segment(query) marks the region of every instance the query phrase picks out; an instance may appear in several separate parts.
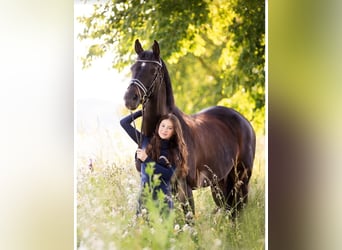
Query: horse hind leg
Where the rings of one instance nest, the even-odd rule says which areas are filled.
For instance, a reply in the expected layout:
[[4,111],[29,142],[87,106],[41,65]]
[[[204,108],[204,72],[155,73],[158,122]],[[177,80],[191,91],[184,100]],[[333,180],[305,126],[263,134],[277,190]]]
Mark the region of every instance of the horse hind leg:
[[223,208],[231,213],[232,217],[235,218],[240,210],[244,207],[247,202],[248,198],[248,185],[250,173],[247,170],[242,163],[236,164],[228,176],[218,181],[217,177],[214,173],[210,184],[213,199],[216,204],[218,208],[214,212],[218,211],[219,208]]
[[[225,207],[226,202],[225,200],[226,194],[224,193],[225,187],[224,189],[225,184],[225,180],[221,180],[219,181],[217,180],[217,176],[214,175],[212,180],[210,184],[211,191],[213,199],[218,208],[218,209],[223,207]],[[217,209],[215,210],[216,212],[217,210]]]
[[228,177],[227,188],[227,194],[226,198],[227,204],[227,209],[231,211],[232,217],[235,218],[240,210],[247,204],[248,200],[248,187],[249,179],[251,174],[248,170],[243,163],[238,163],[233,169],[230,173]]

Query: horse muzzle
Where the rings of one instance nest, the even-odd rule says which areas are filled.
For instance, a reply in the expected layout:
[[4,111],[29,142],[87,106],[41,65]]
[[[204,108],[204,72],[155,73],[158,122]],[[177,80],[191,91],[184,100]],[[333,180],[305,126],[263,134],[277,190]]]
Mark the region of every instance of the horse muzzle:
[[139,105],[141,101],[141,97],[139,91],[136,90],[136,88],[128,88],[124,96],[125,106],[130,110],[135,110]]

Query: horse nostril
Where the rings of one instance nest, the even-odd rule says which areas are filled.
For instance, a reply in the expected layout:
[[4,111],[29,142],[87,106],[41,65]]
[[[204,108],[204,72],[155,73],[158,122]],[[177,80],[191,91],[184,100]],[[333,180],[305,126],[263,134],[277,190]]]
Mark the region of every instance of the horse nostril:
[[136,101],[138,100],[138,95],[136,93],[133,97],[133,100]]

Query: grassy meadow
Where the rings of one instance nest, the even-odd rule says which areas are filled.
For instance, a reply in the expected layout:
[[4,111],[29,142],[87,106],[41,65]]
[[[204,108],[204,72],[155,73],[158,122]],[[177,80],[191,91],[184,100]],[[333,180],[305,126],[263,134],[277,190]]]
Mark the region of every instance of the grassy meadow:
[[[258,138],[256,156],[253,173],[250,183],[250,190],[249,203],[234,223],[225,211],[216,211],[209,187],[194,191],[196,212],[194,225],[188,225],[184,220],[184,216],[177,202],[174,211],[167,217],[161,217],[153,203],[149,209],[149,222],[140,217],[136,217],[137,200],[140,182],[139,175],[135,168],[133,155],[135,148],[134,144],[123,143],[129,140],[128,136],[118,131],[110,131],[105,129],[97,128],[91,131],[78,130],[77,139],[77,237],[77,249],[131,249],[135,250],[142,249],[146,250],[175,249],[265,249],[265,178],[264,137]],[[88,167],[91,160],[93,167]]]

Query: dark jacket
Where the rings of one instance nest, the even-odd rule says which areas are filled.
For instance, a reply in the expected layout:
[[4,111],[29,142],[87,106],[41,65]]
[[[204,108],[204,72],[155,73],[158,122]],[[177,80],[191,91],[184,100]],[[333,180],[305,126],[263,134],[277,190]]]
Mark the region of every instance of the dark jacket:
[[[146,167],[147,163],[154,163],[154,174],[161,174],[160,178],[161,182],[159,186],[154,189],[154,197],[156,197],[157,190],[162,189],[163,193],[171,197],[171,178],[175,170],[175,166],[171,165],[167,166],[166,162],[162,160],[155,162],[148,156],[146,160],[141,163],[141,177],[142,187],[149,183],[149,177],[146,173]],[[133,121],[142,115],[141,110],[134,113],[123,118],[120,122],[121,125],[127,133],[132,139],[134,141],[138,144],[138,138],[142,138],[142,143],[141,148],[145,150],[149,143],[151,138],[147,137],[142,134],[131,125]],[[162,140],[161,142],[160,155],[168,158],[169,140]]]

